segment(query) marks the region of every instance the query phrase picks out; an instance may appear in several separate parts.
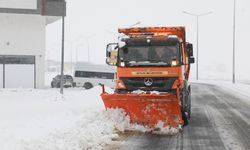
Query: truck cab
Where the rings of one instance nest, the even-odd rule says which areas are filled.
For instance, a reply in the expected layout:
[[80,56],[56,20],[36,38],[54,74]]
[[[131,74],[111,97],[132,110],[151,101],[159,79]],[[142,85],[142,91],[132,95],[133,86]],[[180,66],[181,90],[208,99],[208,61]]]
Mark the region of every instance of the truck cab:
[[[120,42],[108,44],[107,49],[107,60],[106,62],[110,65],[117,65],[117,75],[116,88],[118,92],[122,93],[127,92],[131,92],[135,90],[169,92],[173,91],[175,89],[174,84],[177,80],[183,81],[188,80],[189,68],[189,64],[194,62],[193,54],[192,49],[192,45],[184,42],[185,38],[183,40],[182,36],[165,34],[156,35],[155,33],[146,32],[130,34],[134,29],[130,29],[130,33],[125,37],[120,38]],[[121,29],[118,31],[125,34],[129,31],[125,29]],[[181,26],[180,28],[176,28],[176,30],[185,30]]]

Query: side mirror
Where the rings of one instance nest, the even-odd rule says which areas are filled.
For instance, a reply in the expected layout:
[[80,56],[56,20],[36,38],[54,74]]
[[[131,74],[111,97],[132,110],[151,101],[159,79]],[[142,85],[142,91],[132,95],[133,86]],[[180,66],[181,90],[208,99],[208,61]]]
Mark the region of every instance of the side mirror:
[[195,63],[195,58],[193,57],[189,57],[189,64]]
[[188,56],[191,57],[193,56],[193,45],[191,44],[187,44],[187,48]]
[[106,50],[106,63],[109,65],[113,66],[117,65],[118,49],[118,43],[111,43],[107,45]]

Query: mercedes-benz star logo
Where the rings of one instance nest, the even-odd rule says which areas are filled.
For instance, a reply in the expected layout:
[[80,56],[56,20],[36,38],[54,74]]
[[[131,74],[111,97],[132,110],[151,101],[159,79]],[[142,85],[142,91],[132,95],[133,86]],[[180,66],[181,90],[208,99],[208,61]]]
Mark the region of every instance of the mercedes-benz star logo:
[[147,86],[151,86],[153,83],[153,79],[151,78],[145,78],[144,80],[144,84]]

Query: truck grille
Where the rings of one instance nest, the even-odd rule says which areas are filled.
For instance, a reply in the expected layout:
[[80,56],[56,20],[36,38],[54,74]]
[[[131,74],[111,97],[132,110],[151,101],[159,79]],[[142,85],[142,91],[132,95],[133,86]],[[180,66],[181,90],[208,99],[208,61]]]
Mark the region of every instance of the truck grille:
[[[170,91],[172,87],[174,82],[177,78],[178,77],[138,77],[132,78],[122,77],[120,78],[124,83],[125,85],[127,90],[130,91],[138,90],[138,89],[146,91],[158,91],[165,92]],[[152,82],[152,84],[149,84],[145,82]]]

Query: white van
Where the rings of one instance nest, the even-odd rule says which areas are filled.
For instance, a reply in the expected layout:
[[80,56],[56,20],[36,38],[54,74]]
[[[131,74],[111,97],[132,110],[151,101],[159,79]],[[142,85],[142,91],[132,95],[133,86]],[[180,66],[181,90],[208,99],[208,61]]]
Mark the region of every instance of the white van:
[[83,87],[87,89],[89,89],[100,84],[100,83],[111,88],[115,88],[115,68],[107,65],[103,65],[88,63],[84,62],[80,62],[76,64],[74,74],[74,81],[76,85],[76,87]]

